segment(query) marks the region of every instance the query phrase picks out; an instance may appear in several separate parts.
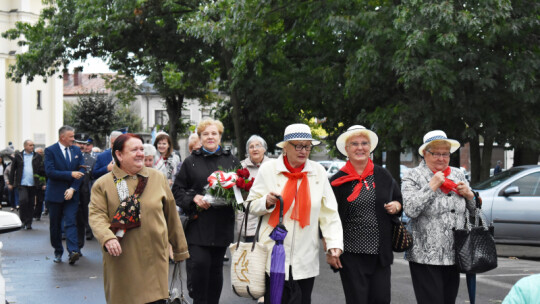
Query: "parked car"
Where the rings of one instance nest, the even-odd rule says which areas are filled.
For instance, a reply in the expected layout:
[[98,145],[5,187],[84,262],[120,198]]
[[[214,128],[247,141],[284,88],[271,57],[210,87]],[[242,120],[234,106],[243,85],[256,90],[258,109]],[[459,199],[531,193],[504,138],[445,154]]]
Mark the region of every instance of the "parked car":
[[500,243],[530,245],[540,245],[540,166],[536,165],[530,165],[528,166],[518,166],[502,172],[484,181],[472,186],[474,190],[479,192],[483,202],[482,209],[487,219],[487,224],[494,224],[494,233],[496,242]]
[[[400,179],[402,179],[406,171],[410,170],[410,168],[404,165],[400,164]],[[385,168],[386,168],[386,164],[383,164],[382,167]]]
[[[10,212],[0,211],[0,234],[20,230],[22,224],[17,214]],[[0,303],[9,303],[5,299],[5,293],[6,291],[5,286],[5,282],[0,266]],[[1,250],[4,244],[0,241],[0,261],[1,259]]]
[[344,166],[346,162],[345,161],[337,160],[333,160],[335,161],[329,160],[331,161],[317,161],[327,170],[327,174],[328,178],[330,178],[336,173]]

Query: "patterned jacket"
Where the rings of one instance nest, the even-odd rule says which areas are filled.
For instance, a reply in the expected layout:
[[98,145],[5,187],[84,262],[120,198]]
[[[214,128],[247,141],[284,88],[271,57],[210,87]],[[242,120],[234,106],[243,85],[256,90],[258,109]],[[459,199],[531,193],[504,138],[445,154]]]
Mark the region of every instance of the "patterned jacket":
[[[413,246],[405,253],[405,259],[417,263],[433,265],[455,265],[453,246],[454,242],[453,230],[463,228],[465,224],[465,207],[470,213],[474,211],[475,205],[473,200],[469,201],[453,192],[445,194],[439,189],[433,191],[429,186],[429,182],[434,175],[423,160],[419,166],[408,171],[402,179],[402,190],[404,211],[410,218],[408,229],[413,235]],[[462,171],[457,168],[451,167],[451,174],[447,177],[455,182],[463,181],[468,184]]]

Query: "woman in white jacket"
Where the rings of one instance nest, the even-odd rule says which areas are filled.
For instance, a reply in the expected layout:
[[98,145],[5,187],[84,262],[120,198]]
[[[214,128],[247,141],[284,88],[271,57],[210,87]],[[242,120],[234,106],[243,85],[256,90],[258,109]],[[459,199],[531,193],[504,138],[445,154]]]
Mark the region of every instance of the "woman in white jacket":
[[[258,239],[271,251],[275,243],[269,236],[278,222],[279,210],[279,201],[276,196],[281,195],[284,201],[283,218],[283,223],[288,231],[284,244],[286,257],[285,264],[285,279],[290,280],[291,276],[301,292],[301,304],[311,303],[311,294],[315,278],[319,273],[319,227],[326,241],[328,260],[334,268],[340,268],[338,257],[343,249],[343,232],[337,208],[337,203],[324,168],[319,164],[308,159],[312,146],[321,143],[312,138],[311,132],[308,126],[304,124],[292,124],[285,129],[284,140],[276,145],[283,149],[283,154],[278,159],[264,163],[260,168],[246,203],[251,201],[250,211],[257,215],[264,215]],[[283,303],[289,303],[289,284],[285,284],[282,300]],[[266,265],[267,276],[270,272],[271,256],[269,253]],[[265,303],[270,303],[269,287],[265,296]]]

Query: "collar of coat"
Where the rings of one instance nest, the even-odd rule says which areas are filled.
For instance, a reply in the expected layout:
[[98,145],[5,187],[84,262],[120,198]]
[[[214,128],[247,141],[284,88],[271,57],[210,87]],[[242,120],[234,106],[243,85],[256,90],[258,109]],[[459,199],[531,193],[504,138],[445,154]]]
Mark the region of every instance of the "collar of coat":
[[[248,156],[244,161],[245,165],[248,167],[257,167],[251,160]],[[265,155],[264,155],[262,160],[259,166],[263,164],[264,163],[270,159]]]
[[197,150],[192,151],[192,154],[197,155],[201,155],[205,157],[216,156],[225,155],[229,155],[231,154],[230,150],[225,150],[222,145],[220,150],[219,150],[214,153],[209,153],[205,151],[201,148]]
[[[113,167],[112,173],[119,179],[124,178],[127,176],[129,176],[129,174],[127,173],[115,164]],[[144,177],[148,177],[149,175],[149,171],[147,167],[143,167],[138,173],[137,171],[137,175],[140,175]]]

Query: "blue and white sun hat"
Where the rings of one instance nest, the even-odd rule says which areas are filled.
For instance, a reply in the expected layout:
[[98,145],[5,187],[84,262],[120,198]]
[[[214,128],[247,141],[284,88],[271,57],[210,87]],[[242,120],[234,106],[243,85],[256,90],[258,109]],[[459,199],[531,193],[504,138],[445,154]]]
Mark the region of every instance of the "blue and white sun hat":
[[445,141],[449,143],[451,147],[450,148],[450,153],[454,152],[460,148],[460,143],[456,140],[452,139],[448,139],[446,134],[444,131],[438,130],[434,130],[425,134],[423,140],[424,143],[419,147],[418,151],[421,156],[423,156],[424,148],[425,150],[426,146],[433,142],[438,141]]
[[287,126],[284,132],[284,140],[276,144],[276,146],[282,149],[287,141],[298,140],[310,140],[312,143],[312,145],[319,145],[320,141],[313,139],[309,126],[305,124],[292,124]]

